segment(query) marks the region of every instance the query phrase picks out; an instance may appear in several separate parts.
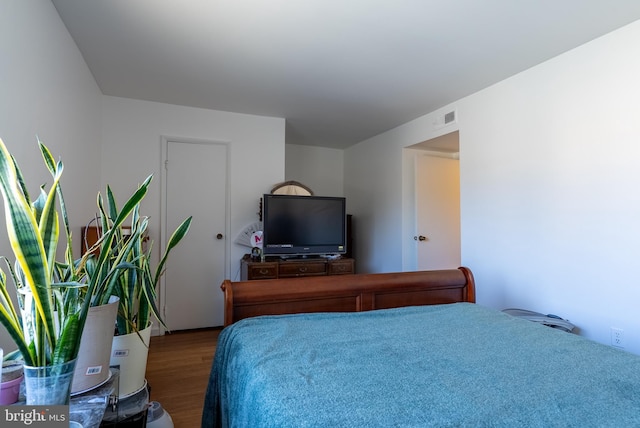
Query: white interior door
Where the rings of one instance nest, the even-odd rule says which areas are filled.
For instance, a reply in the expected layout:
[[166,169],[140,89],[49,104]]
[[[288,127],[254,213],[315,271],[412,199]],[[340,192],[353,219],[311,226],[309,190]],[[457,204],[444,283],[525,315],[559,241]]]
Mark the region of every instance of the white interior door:
[[166,141],[166,177],[164,181],[166,232],[163,239],[165,243],[182,220],[192,214],[193,218],[189,233],[172,252],[168,260],[164,283],[163,303],[165,320],[170,331],[218,326],[223,325],[223,293],[218,288],[226,276],[227,255],[227,145],[215,143],[198,143]]
[[417,225],[416,229],[417,261],[417,268],[421,270],[457,268],[461,265],[460,228],[460,192],[459,163],[458,159],[425,155],[418,155],[416,159],[416,213]]

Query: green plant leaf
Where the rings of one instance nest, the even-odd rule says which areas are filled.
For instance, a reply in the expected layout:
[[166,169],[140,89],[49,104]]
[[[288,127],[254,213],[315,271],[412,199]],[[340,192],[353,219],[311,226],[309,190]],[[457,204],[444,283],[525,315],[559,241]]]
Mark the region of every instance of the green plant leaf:
[[22,331],[21,321],[17,312],[14,307],[6,285],[6,273],[0,268],[0,322],[5,328],[18,347],[19,352],[24,356],[25,361],[28,364],[33,363],[31,356]]
[[[47,220],[42,224],[40,229],[29,202],[25,197],[19,179],[22,175],[3,142],[0,139],[0,187],[4,200],[7,231],[10,243],[20,270],[35,299],[37,312],[36,325],[43,333],[36,338],[39,343],[37,348],[39,353],[38,358],[32,358],[38,362],[43,362],[46,357],[46,348],[54,349],[56,340],[52,302],[49,292],[49,276],[50,272],[49,263],[41,234],[47,237],[49,244],[56,234],[45,227],[53,227]],[[51,215],[47,210],[54,209],[55,197],[50,197],[43,210],[42,217],[49,220]],[[54,186],[56,186],[60,178],[58,173]]]
[[[69,223],[64,196],[59,182],[56,183],[55,189],[60,207],[60,211],[65,231],[67,242],[65,258],[67,263],[68,264],[73,276],[75,277],[75,273],[73,263],[73,254],[72,235]],[[38,143],[44,162],[51,174],[55,177],[58,171],[62,169],[62,165],[61,162],[56,163],[53,156],[47,147],[38,139]],[[28,200],[29,200],[27,193],[24,192]]]
[[163,273],[164,266],[166,263],[168,256],[170,252],[183,238],[187,233],[190,227],[192,219],[192,216],[190,216],[184,220],[174,232],[171,236],[168,242],[167,247],[163,255],[159,264],[158,264],[154,278],[154,288],[156,287],[159,280]]
[[81,335],[80,317],[76,312],[67,316],[60,335],[59,344],[56,348],[52,358],[52,365],[60,364],[76,358],[79,347],[79,340],[75,340]]

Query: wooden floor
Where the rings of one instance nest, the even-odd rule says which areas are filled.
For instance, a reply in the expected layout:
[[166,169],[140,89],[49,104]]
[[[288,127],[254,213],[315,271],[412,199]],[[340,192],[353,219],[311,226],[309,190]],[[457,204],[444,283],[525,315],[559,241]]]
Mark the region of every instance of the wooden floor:
[[150,387],[150,400],[159,402],[170,415],[174,423],[174,428],[192,428],[200,426],[203,401],[210,370],[220,329],[208,329],[182,332],[176,332],[162,336],[151,337],[150,343],[146,375],[147,380]]

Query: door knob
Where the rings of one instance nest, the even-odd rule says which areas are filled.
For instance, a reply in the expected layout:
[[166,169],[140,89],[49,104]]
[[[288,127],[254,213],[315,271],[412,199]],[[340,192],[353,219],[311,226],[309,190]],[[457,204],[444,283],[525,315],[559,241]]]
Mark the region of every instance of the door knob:
[[425,236],[421,235],[419,236],[414,236],[414,240],[421,241],[425,241],[427,238]]
[[217,239],[220,240],[224,238],[224,235],[220,233],[219,232],[216,236]]

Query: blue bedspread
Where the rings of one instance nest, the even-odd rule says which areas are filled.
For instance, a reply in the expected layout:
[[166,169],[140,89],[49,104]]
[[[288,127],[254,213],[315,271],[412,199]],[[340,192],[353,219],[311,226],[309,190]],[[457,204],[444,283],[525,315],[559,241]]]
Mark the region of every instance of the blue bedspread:
[[249,427],[525,427],[640,427],[640,357],[567,333],[517,318],[473,304],[458,303],[447,305],[413,307],[356,313],[332,313],[273,316],[246,319],[224,329],[220,335],[204,406],[202,426]]

